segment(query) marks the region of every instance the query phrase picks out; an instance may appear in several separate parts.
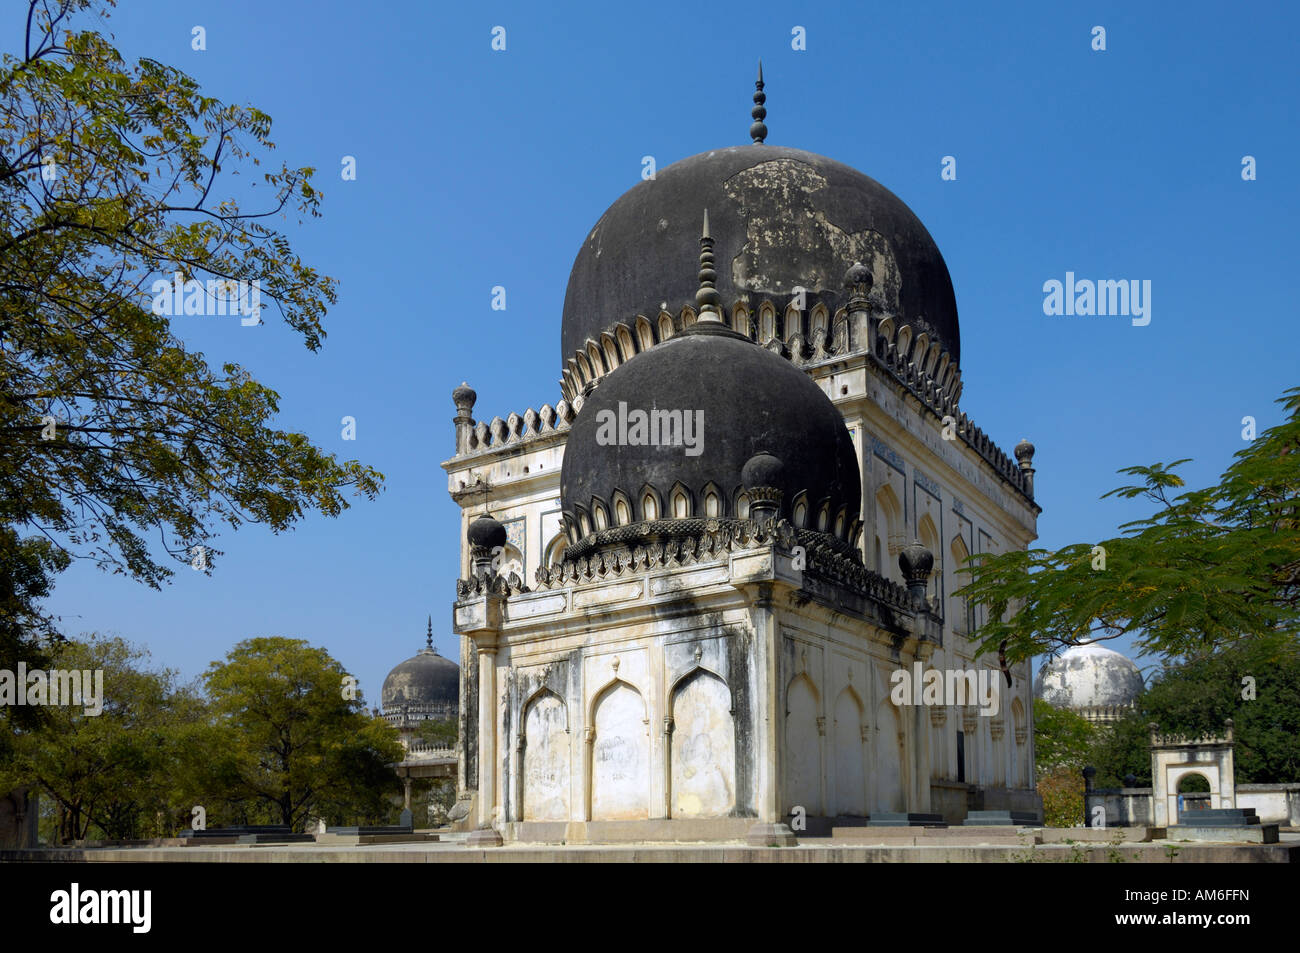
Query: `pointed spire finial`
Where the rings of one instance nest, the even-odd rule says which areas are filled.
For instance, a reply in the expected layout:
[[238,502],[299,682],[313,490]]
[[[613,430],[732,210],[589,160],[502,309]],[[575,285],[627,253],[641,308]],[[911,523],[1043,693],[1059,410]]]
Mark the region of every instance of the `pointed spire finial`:
[[428,649],[433,650],[431,614],[428,618],[428,624],[426,638],[426,645]]
[[700,285],[696,295],[696,302],[699,308],[698,321],[721,321],[719,310],[720,299],[714,284],[717,276],[714,267],[713,240],[710,234],[707,209],[705,208],[702,229],[699,278]]
[[763,144],[768,131],[767,127],[763,121],[767,114],[764,104],[766,100],[761,60],[760,58],[758,66],[758,77],[756,83],[756,90],[753,96],[754,106],[750,114],[754,120],[750,128],[750,134],[755,144]]

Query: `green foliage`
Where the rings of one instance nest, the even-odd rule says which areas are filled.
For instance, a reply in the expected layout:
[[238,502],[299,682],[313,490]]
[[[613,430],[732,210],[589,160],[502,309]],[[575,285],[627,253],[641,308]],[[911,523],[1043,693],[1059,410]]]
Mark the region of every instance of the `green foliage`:
[[1068,710],[1056,708],[1039,699],[1034,699],[1034,722],[1035,760],[1039,770],[1050,771],[1060,768],[1079,770],[1087,763],[1095,737],[1095,727],[1081,716]]
[[[147,58],[129,65],[103,34],[70,28],[70,19],[97,13],[104,18],[111,0],[35,0],[28,6],[24,50],[0,61],[0,621],[0,660],[28,650],[54,626],[38,607],[56,573],[77,557],[158,588],[202,544],[210,572],[221,552],[210,545],[218,527],[259,522],[278,532],[289,528],[310,509],[334,516],[347,507],[348,490],[373,498],[383,476],[354,461],[340,463],[299,434],[274,429],[280,397],[235,363],[212,369],[176,337],[168,317],[152,313],[152,281],[179,273],[186,279],[259,283],[261,295],[313,351],[325,337],[320,318],[336,299],[336,282],[303,263],[271,221],[318,216],[321,194],[311,183],[312,169],[283,166],[241,182],[257,206],[245,212],[229,178],[253,171],[272,148],[270,117],[251,106],[227,105],[202,93],[189,75]],[[234,333],[258,334],[231,318]]]
[[1044,824],[1049,827],[1073,827],[1081,823],[1084,817],[1084,783],[1080,772],[1072,768],[1060,767],[1039,776],[1037,790],[1043,801]]
[[1129,773],[1137,777],[1137,786],[1148,786],[1150,782],[1150,730],[1147,726],[1148,719],[1142,714],[1142,702],[1138,701],[1138,711],[1115,722],[1100,733],[1088,760],[1098,771],[1093,783],[1100,788],[1117,788],[1125,786],[1123,780]]
[[193,806],[203,806],[209,827],[241,823],[286,823],[300,830],[305,819],[321,817],[340,823],[392,822],[395,811],[390,800],[402,790],[391,764],[403,757],[395,729],[366,710],[363,698],[344,699],[344,669],[325,652],[299,640],[264,638],[240,642],[222,663],[213,663],[203,680],[206,698],[197,685],[179,685],[174,672],[149,669],[148,654],[119,639],[92,636],[86,641],[65,641],[50,651],[49,664],[61,669],[103,670],[103,713],[86,716],[82,707],[41,707],[42,717],[30,726],[0,734],[10,755],[0,763],[0,791],[35,783],[54,809],[55,840],[173,836],[190,826]]
[[344,669],[325,652],[300,639],[252,638],[238,644],[221,663],[213,663],[203,679],[215,719],[204,763],[188,765],[197,781],[194,796],[208,808],[209,816],[225,823],[269,821],[300,829],[307,817],[322,817],[334,823],[375,822],[389,814],[387,797],[402,790],[391,765],[404,754],[395,729],[366,710],[363,697],[344,698]]
[[1146,499],[1158,507],[1153,516],[1122,525],[1124,535],[1099,542],[1105,551],[1105,570],[1094,569],[1093,543],[1072,544],[1057,551],[1032,550],[974,557],[968,570],[972,580],[957,594],[988,607],[988,621],[979,629],[980,654],[1004,647],[1010,662],[1072,645],[1133,635],[1140,651],[1168,658],[1199,657],[1243,639],[1270,639],[1275,643],[1295,642],[1300,626],[1300,388],[1291,388],[1279,400],[1289,416],[1238,453],[1217,486],[1170,495],[1185,484],[1174,470],[1187,460],[1121,470],[1139,481],[1105,495]]
[[[1271,640],[1243,642],[1214,654],[1172,666],[1156,677],[1139,700],[1135,711],[1102,735],[1092,755],[1099,787],[1119,787],[1125,774],[1136,774],[1140,784],[1150,785],[1149,722],[1158,723],[1161,732],[1196,736],[1221,734],[1228,719],[1234,720],[1234,765],[1237,783],[1293,782],[1300,780],[1300,647],[1275,645]],[[1253,679],[1253,698],[1242,697],[1250,694],[1245,679]]]
[[191,727],[203,719],[202,703],[194,687],[179,685],[174,672],[147,669],[148,654],[117,638],[90,637],[86,642],[67,641],[51,653],[50,664],[60,669],[103,670],[103,713],[86,715],[84,706],[42,708],[45,716],[33,730],[19,730],[11,737],[13,760],[0,774],[0,791],[24,782],[35,783],[56,807],[58,819],[57,839],[62,842],[89,837],[126,838],[161,835],[159,820],[175,813],[170,800],[175,786],[173,770]]
[[421,723],[416,732],[416,736],[419,741],[434,747],[443,747],[454,748],[458,739],[458,729],[456,719],[427,719]]

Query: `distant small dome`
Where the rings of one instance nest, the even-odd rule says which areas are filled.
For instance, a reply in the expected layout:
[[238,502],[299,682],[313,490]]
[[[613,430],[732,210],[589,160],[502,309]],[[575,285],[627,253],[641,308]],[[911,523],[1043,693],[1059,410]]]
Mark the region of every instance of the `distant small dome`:
[[1071,647],[1054,661],[1042,667],[1035,681],[1034,695],[1055,707],[1084,712],[1090,710],[1132,706],[1146,687],[1135,662],[1120,653],[1096,644]]
[[440,655],[432,646],[431,627],[425,648],[392,669],[384,681],[381,694],[382,705],[385,718],[394,724],[431,718],[444,719],[457,717],[459,709],[459,667],[455,662]]

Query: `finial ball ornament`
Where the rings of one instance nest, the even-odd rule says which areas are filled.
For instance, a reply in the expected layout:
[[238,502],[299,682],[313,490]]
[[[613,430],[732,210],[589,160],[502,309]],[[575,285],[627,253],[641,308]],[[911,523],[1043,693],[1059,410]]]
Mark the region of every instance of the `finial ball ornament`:
[[477,393],[465,382],[453,389],[452,396],[453,400],[458,408],[463,405],[467,405],[472,408],[477,398]]
[[507,540],[507,533],[504,525],[491,516],[486,514],[479,517],[470,523],[467,532],[467,540],[473,546],[488,549],[493,549],[499,546],[504,546]]
[[871,269],[859,261],[855,261],[847,270],[845,276],[845,287],[851,291],[860,290],[867,293],[871,290],[874,280]]
[[747,462],[743,465],[741,474],[743,483],[746,488],[769,487],[775,487],[779,488],[782,484],[782,476],[784,472],[784,465],[780,458],[767,452],[760,452],[749,458]]
[[934,565],[934,557],[931,551],[916,539],[901,550],[898,559],[899,565],[905,579],[911,584],[918,581],[922,583],[929,577]]

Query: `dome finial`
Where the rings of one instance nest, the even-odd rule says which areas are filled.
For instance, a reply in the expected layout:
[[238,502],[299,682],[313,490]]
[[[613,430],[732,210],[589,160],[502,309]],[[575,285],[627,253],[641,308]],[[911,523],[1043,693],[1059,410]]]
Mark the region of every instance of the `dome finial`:
[[760,58],[758,66],[758,75],[756,83],[756,90],[753,96],[754,106],[750,114],[754,120],[750,128],[750,134],[755,144],[763,144],[768,131],[767,127],[763,121],[767,114],[764,104],[766,100],[761,60]]
[[426,638],[426,647],[433,651],[431,614],[428,619],[428,624]]
[[699,279],[700,285],[695,297],[699,310],[698,321],[712,321],[721,322],[719,307],[720,299],[715,287],[716,273],[714,268],[713,241],[709,229],[707,207],[704,211],[701,245]]

